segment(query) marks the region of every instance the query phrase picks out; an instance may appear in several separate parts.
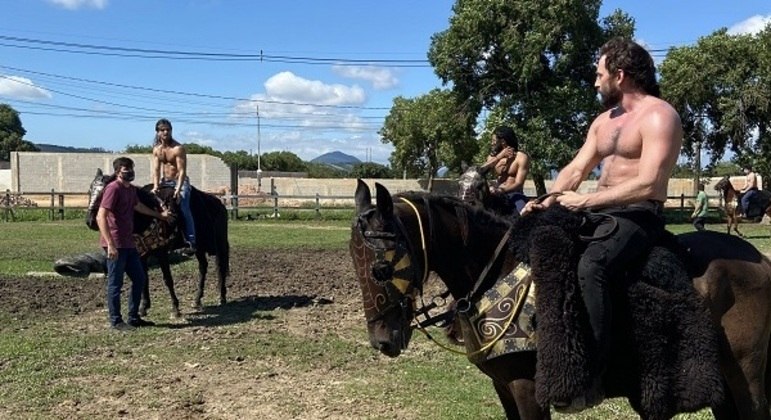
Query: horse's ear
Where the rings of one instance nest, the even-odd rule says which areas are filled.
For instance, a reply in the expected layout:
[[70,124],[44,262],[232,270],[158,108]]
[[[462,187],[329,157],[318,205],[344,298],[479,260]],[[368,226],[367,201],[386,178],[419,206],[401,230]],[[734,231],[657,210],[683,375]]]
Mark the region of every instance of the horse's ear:
[[462,161],[461,164],[461,172],[464,173],[465,173],[469,166],[468,165],[465,161]]
[[101,177],[103,176],[103,172],[102,172],[101,168],[97,168],[96,172],[96,176],[94,177]]
[[384,186],[379,183],[376,183],[376,201],[377,207],[379,211],[382,215],[389,215],[393,214],[393,201],[390,193]]
[[355,199],[356,209],[358,213],[361,213],[370,207],[371,207],[371,194],[370,190],[368,186],[365,182],[360,179],[357,179],[357,188],[355,194]]

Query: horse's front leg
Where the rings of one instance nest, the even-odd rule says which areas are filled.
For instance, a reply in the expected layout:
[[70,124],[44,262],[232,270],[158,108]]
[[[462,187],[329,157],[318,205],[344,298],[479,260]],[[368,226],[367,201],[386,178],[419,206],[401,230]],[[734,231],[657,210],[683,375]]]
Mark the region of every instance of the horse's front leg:
[[168,257],[168,253],[164,248],[155,254],[161,270],[164,282],[169,292],[172,306],[170,318],[177,319],[181,317],[178,298],[175,292],[174,281],[171,273],[170,264]]
[[538,420],[547,420],[551,418],[549,409],[544,409],[537,404],[535,397],[535,384],[533,380],[527,379],[519,379],[506,384],[493,381],[494,386],[504,410],[507,419]]
[[147,260],[147,256],[141,257],[142,268],[145,274],[145,283],[143,287],[141,300],[139,310],[139,315],[143,317],[147,315],[151,306],[151,302],[149,290],[149,273]]
[[192,306],[198,310],[201,310],[203,306],[202,301],[204,291],[207,269],[208,271],[208,262],[205,251],[199,250],[196,253],[196,257],[198,261],[199,273],[198,290]]

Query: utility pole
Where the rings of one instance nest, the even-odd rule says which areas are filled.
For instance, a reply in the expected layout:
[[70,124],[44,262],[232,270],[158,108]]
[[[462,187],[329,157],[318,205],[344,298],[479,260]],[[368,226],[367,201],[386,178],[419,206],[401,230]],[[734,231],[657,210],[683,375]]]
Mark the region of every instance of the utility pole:
[[261,192],[261,178],[262,174],[261,165],[261,147],[260,145],[261,141],[260,124],[260,120],[259,105],[256,105],[257,127],[257,161],[258,169],[257,167],[258,188],[257,192]]

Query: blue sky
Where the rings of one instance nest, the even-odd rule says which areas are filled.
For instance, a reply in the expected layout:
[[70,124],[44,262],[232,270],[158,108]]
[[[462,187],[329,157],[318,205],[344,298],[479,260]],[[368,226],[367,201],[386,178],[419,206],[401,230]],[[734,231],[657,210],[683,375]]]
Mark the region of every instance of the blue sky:
[[[386,164],[392,148],[382,143],[377,134],[395,96],[415,97],[442,85],[425,61],[431,35],[448,27],[453,0],[376,1],[354,0],[317,1],[189,0],[0,0],[3,17],[0,21],[0,102],[9,103],[20,112],[27,141],[119,151],[131,144],[151,144],[156,119],[164,117],[173,121],[175,138],[185,143],[198,143],[222,151],[245,150],[256,153],[259,144],[261,152],[288,150],[307,160],[337,149],[362,160]],[[604,1],[601,17],[620,7],[636,19],[638,40],[653,51],[655,59],[662,61],[665,48],[690,44],[724,26],[738,33],[756,31],[771,21],[771,4],[768,0],[622,1]]]

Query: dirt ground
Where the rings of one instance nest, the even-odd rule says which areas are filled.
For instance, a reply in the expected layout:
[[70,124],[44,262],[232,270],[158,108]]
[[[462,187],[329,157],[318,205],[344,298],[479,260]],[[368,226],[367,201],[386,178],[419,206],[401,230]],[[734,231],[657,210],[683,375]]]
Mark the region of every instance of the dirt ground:
[[[127,378],[71,377],[65,380],[103,389],[95,399],[63,402],[54,416],[66,418],[208,418],[319,419],[370,418],[366,405],[354,397],[340,398],[340,381],[351,381],[350,374],[333,368],[298,372],[285,363],[280,356],[267,360],[236,356],[231,364],[215,368],[187,361],[180,372],[161,372],[154,378],[140,378],[135,385]],[[356,347],[369,349],[366,334],[361,333],[364,322],[360,293],[347,251],[301,251],[261,253],[233,250],[231,254],[231,273],[228,284],[229,310],[219,314],[231,318],[209,322],[202,316],[193,320],[194,325],[179,329],[170,335],[171,345],[205,346],[208,340],[227,339],[229,335],[248,334],[256,340],[269,342],[271,332],[290,332],[311,337],[315,334],[337,334],[355,342]],[[60,279],[25,277],[0,280],[0,311],[9,314],[21,324],[49,317],[75,332],[96,332],[107,329],[103,279]],[[168,302],[168,295],[157,271],[151,274],[152,293],[156,303],[148,318],[159,323],[158,327],[175,326],[168,318],[167,305],[158,308],[159,302]],[[192,312],[189,303],[194,294],[195,282],[193,278],[175,275],[183,312]],[[252,314],[256,311],[283,311],[277,317],[265,316],[273,322],[251,322],[234,318],[240,313]],[[212,274],[206,288],[205,304],[216,306],[215,278]],[[412,413],[397,410],[378,413],[388,418],[415,418]],[[263,366],[263,373],[244,375],[245,362]],[[136,363],[154,363],[150,358],[111,354],[104,357],[126,357]],[[180,400],[179,389],[187,389],[191,395]],[[232,325],[242,321],[237,330],[216,327]],[[294,401],[296,407],[289,407],[286,401]],[[107,353],[116,350],[96,349]],[[213,260],[209,272],[214,269]]]

